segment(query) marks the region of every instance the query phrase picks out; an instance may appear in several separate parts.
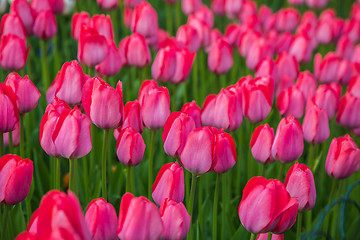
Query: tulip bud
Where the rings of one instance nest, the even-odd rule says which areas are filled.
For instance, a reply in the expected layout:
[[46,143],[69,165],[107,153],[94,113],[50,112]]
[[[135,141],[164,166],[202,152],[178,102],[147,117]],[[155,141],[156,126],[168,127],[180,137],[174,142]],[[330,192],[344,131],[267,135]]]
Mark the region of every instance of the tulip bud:
[[91,121],[98,127],[106,130],[118,128],[122,124],[123,118],[123,107],[122,84],[120,81],[117,84],[116,90],[107,83],[97,76],[86,81],[83,88],[82,102],[85,112],[89,116]]
[[313,47],[311,44],[311,40],[308,36],[307,34],[296,34],[291,42],[290,46],[288,51],[290,55],[295,57],[298,62],[305,63],[309,61],[312,57]]
[[175,72],[176,66],[176,51],[175,47],[170,45],[168,45],[160,49],[157,54],[152,65],[151,70],[153,78],[157,80],[161,80],[165,82],[169,81],[171,79]]
[[340,98],[341,94],[341,86],[338,84],[334,83],[332,84],[324,84],[319,86],[315,93],[314,97],[313,97],[315,104],[321,108],[322,108],[326,109],[328,116],[330,120],[334,115],[339,105]]
[[135,7],[143,2],[145,2],[145,0],[124,0],[124,6],[127,8],[135,8]]
[[[36,240],[38,239],[36,234],[28,232],[23,232],[19,234],[15,239],[16,240]],[[5,0],[4,2],[6,2]]]
[[145,144],[143,139],[140,133],[137,132],[137,131],[130,127],[126,127],[120,132],[117,138],[116,148],[117,150],[117,155],[120,162],[125,165],[130,166],[134,166],[138,165],[141,161],[143,157],[145,149]]
[[120,43],[119,48],[121,59],[123,60],[123,64],[129,66],[142,67],[146,66],[151,62],[151,58],[150,51],[145,39],[142,35],[137,33],[133,33],[130,37],[127,37],[123,39]]
[[278,31],[293,31],[296,27],[298,24],[300,19],[300,15],[298,11],[292,8],[283,8],[285,9],[280,9],[276,14],[276,27]]
[[97,3],[101,9],[107,10],[111,10],[117,8],[119,3],[119,1],[117,0],[97,0]]
[[24,39],[26,39],[27,31],[24,26],[20,18],[15,13],[11,13],[9,14],[5,14],[1,19],[1,36],[4,36],[10,34],[16,35],[18,37]]
[[270,58],[265,58],[259,63],[256,69],[255,75],[256,79],[258,77],[262,77],[271,76],[274,80],[276,83],[278,79],[278,72],[276,63]]
[[355,76],[350,79],[347,92],[351,93],[352,95],[356,97],[360,97],[360,76]]
[[183,112],[189,114],[193,119],[195,123],[195,127],[198,128],[199,128],[202,126],[201,119],[201,111],[200,107],[196,105],[195,101],[193,100],[192,102],[184,104],[182,108],[181,107],[181,112]]
[[238,44],[239,54],[242,56],[246,58],[248,55],[251,44],[252,44],[259,39],[260,39],[261,35],[258,32],[251,29],[248,29],[242,34],[239,40],[239,46]]
[[281,92],[277,99],[277,103],[276,104],[281,116],[287,116],[292,115],[296,118],[300,118],[303,116],[305,104],[305,98],[301,90],[295,85],[295,86],[289,88]]
[[25,66],[29,50],[29,49],[26,48],[26,43],[25,39],[23,39],[17,36],[12,34],[7,34],[9,35],[3,36],[1,37],[0,50],[0,63],[1,67],[7,70],[13,70],[17,71],[21,69]]
[[227,133],[222,130],[218,130],[215,128],[213,128],[214,138],[213,161],[211,169],[212,170],[217,173],[224,173],[231,169],[235,164],[237,160],[237,155],[235,145],[235,143],[232,137],[229,133]]
[[328,2],[330,0],[305,0],[306,5],[311,8],[321,9],[321,8],[325,7],[325,6]]
[[121,129],[123,129],[127,127],[131,127],[141,134],[143,132],[142,117],[141,118],[140,104],[138,100],[134,100],[136,101],[128,102],[126,104],[124,110],[124,121],[121,127]]
[[309,211],[314,207],[316,199],[316,192],[314,178],[312,173],[310,169],[304,164],[299,164],[297,161],[289,170],[286,176],[285,183],[286,189],[289,193],[291,197],[297,198],[299,204],[298,209],[300,211]]
[[349,177],[360,169],[360,151],[353,140],[348,134],[344,137],[334,138],[331,143],[327,156],[326,160],[325,169],[328,175],[334,178],[339,179],[344,179]]
[[185,186],[184,183],[184,175],[183,168],[176,162],[174,163],[168,163],[162,166],[160,170],[152,187],[152,196],[156,204],[160,206],[164,199],[168,198],[178,203],[182,202],[184,199]]
[[287,117],[282,119],[279,124],[275,135],[274,142],[272,146],[272,157],[277,160],[283,163],[289,163],[294,161],[301,157],[303,150],[304,146],[303,139],[303,132],[302,127],[299,121],[291,115]]
[[[162,235],[162,239],[185,239],[188,233],[190,227],[191,217],[188,213],[183,203],[178,203],[171,199],[167,198],[162,201],[160,208],[160,213],[164,228]],[[176,219],[176,221],[173,220]]]
[[190,52],[197,52],[200,47],[201,44],[200,39],[198,33],[195,28],[188,24],[187,24],[180,26],[177,31],[176,38],[178,42],[182,43],[185,47],[189,49]]
[[296,85],[300,91],[302,91],[303,94],[306,99],[310,94],[310,96],[311,98],[314,94],[317,87],[317,83],[316,80],[312,74],[308,71],[304,71],[299,74],[296,81]]
[[105,37],[106,39],[110,39],[113,40],[113,29],[111,20],[109,15],[99,14],[96,14],[91,18],[90,25],[93,28],[101,35]]
[[231,68],[233,64],[232,51],[232,49],[229,43],[222,39],[218,39],[214,44],[212,44],[208,57],[208,63],[209,69],[213,72],[217,74],[223,74],[229,71]]
[[181,0],[182,10],[185,15],[189,15],[193,13],[200,8],[201,8],[202,4],[201,0]]
[[256,233],[261,233],[272,232],[278,234],[283,233],[292,227],[296,219],[298,208],[298,201],[290,196],[285,187],[279,180],[273,179],[268,180],[263,177],[252,177],[246,185],[243,191],[243,195],[238,210],[239,217],[242,224],[249,232]]
[[8,154],[0,157],[0,177],[1,181],[0,186],[0,203],[4,203],[8,205],[13,205],[17,204],[21,202],[26,198],[29,193],[32,180],[33,170],[33,162],[28,159],[23,159],[16,155]]
[[105,76],[111,76],[115,75],[121,70],[122,64],[122,60],[119,51],[116,46],[112,39],[107,39],[108,49],[107,54],[105,58],[100,64],[95,66],[96,71]]
[[117,237],[121,239],[127,239],[150,240],[156,240],[160,238],[163,231],[163,226],[160,214],[155,204],[152,203],[147,199],[143,197],[134,197],[131,193],[127,193],[123,195],[120,206],[119,221],[117,232]]
[[321,54],[317,53],[314,58],[314,74],[317,79],[320,83],[335,83],[339,81],[339,78],[337,77],[340,64],[340,57],[335,54],[330,52],[322,59]]
[[16,100],[17,102],[17,98],[11,87],[7,85],[4,83],[0,83],[0,109],[4,109],[1,111],[0,118],[0,133],[2,133],[9,132],[14,130],[16,126],[16,124],[19,120],[19,114],[17,105]]
[[344,58],[351,59],[351,57],[354,51],[355,46],[353,42],[348,36],[344,35],[338,41],[336,47],[336,54],[341,57]]
[[284,52],[280,54],[279,55],[276,61],[278,72],[279,79],[280,78],[284,76],[285,74],[293,80],[295,80],[297,77],[299,73],[299,65],[295,57],[292,56],[285,52]]
[[143,35],[145,38],[153,36],[157,34],[158,24],[158,20],[157,13],[153,7],[147,2],[144,2],[136,6],[132,14],[131,25],[131,29],[133,33],[139,33]]
[[13,13],[17,15],[21,20],[27,31],[27,34],[32,34],[32,28],[35,20],[35,16],[36,14],[32,8],[31,7],[30,3],[26,0],[14,0],[11,5],[10,8],[10,13]]
[[56,34],[57,30],[57,26],[55,17],[53,13],[49,10],[43,10],[38,13],[35,20],[33,27],[33,32],[34,34],[37,38],[46,40],[50,39]]
[[117,215],[115,209],[111,204],[106,202],[103,198],[98,198],[100,199],[95,199],[90,202],[87,208],[85,215],[85,220],[91,234],[91,239],[96,240],[113,240],[117,238],[116,234],[117,228],[117,220],[118,222]]
[[273,54],[273,50],[271,45],[264,39],[263,38],[259,38],[254,41],[250,46],[247,57],[246,58],[246,65],[247,65],[249,69],[254,70],[260,62],[264,59],[268,57],[272,58]]
[[71,24],[72,36],[75,40],[79,40],[79,37],[82,25],[86,25],[90,26],[90,23],[91,19],[89,13],[83,11],[83,12],[78,13],[74,13]]
[[251,152],[255,160],[263,164],[272,163],[274,160],[271,154],[271,148],[273,144],[274,138],[274,129],[272,128],[267,124],[263,125],[261,125],[255,129],[255,130],[252,136],[250,143]]
[[[201,46],[205,47],[209,46],[210,40],[210,35],[211,29],[209,25],[204,21],[200,19],[193,15],[190,15],[188,18],[187,24],[188,24],[194,28],[195,29],[196,29],[201,45]],[[184,1],[181,2],[184,3]]]
[[176,65],[174,75],[170,78],[170,82],[177,84],[185,81],[188,77],[192,68],[195,57],[195,53],[190,52],[187,48],[182,48],[181,50],[177,49],[176,52]]
[[346,92],[344,96],[340,99],[340,102],[339,107],[337,111],[336,120],[339,124],[345,127],[353,129],[355,128],[359,128],[360,126],[360,98],[353,95],[349,92]]
[[323,142],[326,141],[330,134],[328,115],[325,109],[320,108],[309,99],[308,104],[303,122],[303,127],[304,139],[309,143],[318,144]]

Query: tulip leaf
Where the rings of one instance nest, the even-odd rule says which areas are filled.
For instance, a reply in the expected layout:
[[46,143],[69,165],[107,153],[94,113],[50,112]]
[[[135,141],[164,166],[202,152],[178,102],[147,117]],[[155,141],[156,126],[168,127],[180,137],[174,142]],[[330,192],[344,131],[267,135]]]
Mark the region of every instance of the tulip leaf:
[[313,173],[315,173],[317,169],[317,167],[318,167],[320,163],[322,158],[323,152],[321,152],[317,157],[315,160],[314,166],[312,170],[313,170]]
[[[359,235],[360,217],[360,216],[358,216],[350,225],[349,229],[347,230],[346,239],[357,239],[357,238]],[[344,237],[343,239],[345,239]]]
[[21,203],[16,205],[10,210],[10,211],[7,224],[7,234],[8,238],[6,239],[15,239],[18,234],[24,231],[26,231],[26,226],[24,214],[21,207]]

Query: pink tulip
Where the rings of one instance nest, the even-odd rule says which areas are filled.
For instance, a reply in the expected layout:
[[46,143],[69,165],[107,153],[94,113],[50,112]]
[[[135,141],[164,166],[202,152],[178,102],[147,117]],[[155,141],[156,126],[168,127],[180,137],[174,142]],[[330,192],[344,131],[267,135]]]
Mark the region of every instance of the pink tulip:
[[245,28],[241,25],[235,24],[228,24],[225,30],[224,36],[228,43],[234,47],[238,47],[239,45],[240,38],[242,35]]
[[154,240],[159,239],[163,231],[163,224],[161,219],[160,214],[155,204],[152,203],[147,199],[143,197],[134,197],[131,193],[127,193],[123,195],[121,202],[119,217],[119,222],[117,232],[117,237],[121,239],[129,239],[150,240]]
[[131,127],[141,134],[143,132],[143,128],[142,121],[140,104],[138,100],[134,100],[136,101],[128,102],[127,102],[124,108],[124,120],[120,130],[125,128],[127,127]]
[[177,84],[186,81],[189,75],[192,68],[195,57],[195,53],[190,52],[187,48],[183,48],[181,49],[176,49],[176,64],[175,71],[172,77],[170,78],[170,82]]
[[12,13],[8,14],[5,14],[1,19],[1,36],[6,36],[4,35],[12,34],[18,36],[19,38],[26,39],[27,33],[27,31],[21,20],[16,13]]
[[328,116],[326,110],[318,107],[311,99],[309,99],[308,104],[303,122],[303,126],[304,138],[308,143],[317,144],[321,143],[327,140],[330,134],[329,123]]
[[211,8],[216,15],[224,15],[225,13],[225,0],[212,0],[211,3]]
[[341,87],[339,84],[333,83],[331,84],[326,84],[320,85],[316,91],[314,96],[313,99],[316,105],[327,110],[328,117],[330,120],[334,115],[339,105],[340,98],[341,94]]
[[252,44],[259,39],[260,39],[261,35],[256,31],[249,29],[243,33],[240,38],[238,48],[239,46],[239,52],[241,56],[246,57],[248,56],[249,51],[251,44]]
[[79,40],[79,37],[82,25],[86,25],[90,26],[90,23],[91,19],[89,13],[83,11],[83,12],[78,13],[74,13],[71,24],[72,36],[75,40]]
[[185,190],[184,179],[184,175],[183,168],[176,162],[174,163],[168,163],[162,166],[160,170],[152,187],[152,198],[159,207],[164,199],[168,198],[178,203],[182,202],[184,200]]
[[211,28],[215,27],[214,26],[214,17],[213,13],[206,5],[202,5],[201,7],[194,12],[194,16],[198,19],[203,21],[204,22]]
[[296,81],[296,85],[303,94],[306,99],[310,94],[310,97],[312,97],[316,91],[317,85],[316,79],[314,77],[309,71],[305,71],[300,73],[299,74]]
[[357,42],[360,38],[360,29],[359,31],[360,25],[360,21],[355,19],[350,19],[352,20],[345,20],[343,28],[343,34],[348,36],[353,42]]
[[32,34],[32,30],[36,15],[36,14],[32,8],[31,7],[30,3],[26,0],[14,0],[11,5],[10,8],[10,13],[13,13],[17,15],[21,20],[27,31],[27,34]]
[[[175,157],[179,157],[183,149],[187,138],[190,132],[196,128],[195,123],[191,116],[186,113],[178,112],[172,112],[169,116],[165,123],[162,138],[163,139],[165,152],[170,156]],[[158,205],[160,205],[160,201],[159,203]]]
[[107,54],[105,58],[100,64],[95,66],[96,71],[105,76],[113,76],[117,74],[121,69],[122,65],[122,61],[121,56],[118,49],[112,39],[107,38],[108,49]]
[[237,18],[244,22],[249,18],[253,16],[257,15],[257,7],[255,2],[246,0],[243,4],[242,9],[239,14]]
[[17,204],[21,202],[26,198],[29,193],[32,180],[33,170],[33,162],[28,159],[23,159],[16,155],[8,154],[0,157],[0,177],[1,181],[0,186],[0,203],[4,203],[8,205],[13,205]]
[[300,118],[302,117],[304,113],[305,103],[305,98],[301,90],[295,85],[295,86],[289,88],[281,92],[278,97],[276,105],[282,117],[283,116],[287,116],[292,115],[296,118]]
[[237,160],[237,155],[235,145],[235,143],[232,137],[229,133],[227,133],[222,130],[218,130],[213,128],[214,138],[213,161],[211,169],[212,170],[217,173],[224,173],[230,170],[235,164]]
[[98,33],[108,39],[110,38],[112,41],[114,33],[113,32],[112,22],[109,15],[99,14],[92,16],[90,23],[90,26],[95,29]]
[[269,58],[266,58],[262,60],[258,65],[255,72],[255,77],[271,76],[274,80],[276,83],[278,79],[278,72],[277,67],[273,59]]
[[11,87],[7,85],[4,83],[0,83],[0,108],[4,110],[0,112],[0,133],[9,132],[14,130],[16,126],[16,124],[19,120],[19,115],[17,103],[17,97]]
[[19,234],[15,239],[16,240],[36,240],[38,239],[36,234],[27,232],[23,232]]
[[313,8],[321,9],[321,8],[325,7],[325,6],[328,2],[328,0],[305,0],[306,3],[308,7]]
[[85,220],[91,234],[91,239],[96,240],[113,240],[117,238],[116,234],[117,228],[117,220],[118,222],[117,215],[115,209],[111,204],[106,202],[103,198],[99,198],[91,201],[88,206],[85,215]]
[[295,57],[298,62],[305,63],[309,61],[312,57],[313,48],[311,44],[311,41],[310,36],[309,38],[307,34],[296,34],[292,40],[288,51],[290,55]]
[[131,28],[131,24],[132,14],[133,10],[130,8],[124,8],[123,15],[123,19],[125,27],[129,28],[129,29]]
[[280,54],[279,55],[276,61],[278,72],[279,79],[280,78],[284,76],[285,74],[293,80],[295,80],[297,77],[299,73],[299,65],[295,57],[292,56],[285,52],[284,52]]
[[360,151],[353,140],[348,134],[344,137],[334,138],[331,143],[327,156],[326,160],[325,169],[328,175],[334,178],[339,179],[343,179],[349,177],[360,169]]
[[194,28],[197,32],[198,37],[199,35],[199,41],[200,39],[201,46],[205,47],[209,46],[210,42],[210,35],[211,29],[209,25],[203,20],[198,18],[194,15],[190,15],[188,18],[187,24],[188,24]]
[[59,191],[53,190],[43,196],[38,211],[38,216],[37,233],[39,239],[69,239],[73,240],[78,239],[91,240],[91,235],[86,223],[79,201],[73,193],[69,191],[68,194]]
[[[284,234],[272,234],[271,236],[271,240],[284,240]],[[263,234],[258,234],[257,238],[255,239],[258,240],[268,240],[268,234],[270,233],[261,233]]]
[[224,9],[225,7],[225,12],[228,18],[234,18],[241,12],[243,4],[244,4],[245,0],[235,1],[237,0],[225,0],[225,4]]
[[130,166],[134,166],[138,165],[141,161],[143,157],[145,150],[146,146],[142,137],[141,134],[131,127],[127,127],[120,131],[120,132],[117,138],[116,148],[117,150],[117,155],[120,162],[125,165]]
[[7,70],[13,70],[17,71],[21,69],[25,66],[29,51],[30,50],[26,48],[26,43],[25,39],[23,39],[17,36],[12,34],[7,34],[9,35],[3,36],[1,37],[0,50],[0,63],[1,67]]
[[273,54],[273,50],[271,45],[264,39],[262,38],[258,38],[260,39],[255,39],[253,43],[250,46],[246,59],[246,64],[248,68],[252,70],[256,69],[257,65],[264,59],[268,57],[272,58]]
[[348,86],[348,90],[346,90],[352,94],[352,95],[356,97],[360,97],[360,76],[355,76],[353,77],[352,77],[350,81]]
[[298,201],[290,196],[285,187],[279,180],[273,179],[268,180],[263,177],[252,177],[246,185],[243,191],[243,195],[238,210],[239,217],[242,224],[249,232],[256,233],[261,233],[272,232],[278,234],[283,233],[292,227],[296,219],[298,207]]
[[[20,122],[17,122],[17,123],[14,130],[12,132],[12,141],[13,147],[15,147],[19,146],[20,142]],[[3,132],[3,143],[5,146],[9,146],[9,132],[5,132],[4,134]]]
[[300,15],[298,11],[292,8],[286,8],[288,9],[283,8],[285,9],[280,9],[276,14],[276,27],[278,31],[293,31],[296,27],[298,24],[300,20]]
[[[162,235],[162,239],[185,239],[188,233],[190,227],[191,217],[188,213],[183,203],[178,203],[171,199],[167,198],[162,201],[160,208],[160,215],[163,223],[164,229]],[[176,219],[176,221],[173,220]]]
[[335,54],[330,52],[322,59],[321,54],[317,53],[314,58],[314,74],[317,79],[320,83],[331,83],[335,82],[335,83],[339,81],[339,79],[337,76],[341,58]]
[[16,104],[18,108],[19,113],[22,114],[29,112],[31,112],[36,106],[40,97],[40,93],[36,87],[31,81],[27,75],[23,78],[18,74],[16,73],[11,73],[6,77],[5,82],[6,85],[11,87],[16,96]]
[[135,7],[143,2],[145,2],[145,0],[125,0],[124,2],[124,6],[127,8],[135,8]]
[[344,58],[351,59],[351,57],[354,51],[355,46],[353,42],[348,36],[344,35],[338,41],[336,47],[336,54],[341,57]]
[[185,15],[189,15],[193,13],[200,8],[201,8],[202,4],[201,0],[181,0],[182,10]]
[[340,100],[339,107],[337,111],[336,119],[337,123],[338,123],[343,126],[351,129],[358,128],[360,127],[360,98],[353,95],[349,92],[347,92]]
[[223,74],[229,71],[231,68],[233,64],[232,51],[232,49],[229,43],[223,39],[219,39],[213,44],[212,44],[208,57],[208,65],[211,72],[218,74]]
[[114,9],[118,7],[119,1],[117,0],[97,0],[97,3],[100,7],[101,8],[105,10],[109,10]]
[[194,101],[184,104],[182,108],[181,107],[181,112],[183,112],[189,114],[193,119],[195,123],[196,128],[200,128],[202,126],[201,119],[201,111],[200,107],[196,105],[195,101],[193,100]]
[[170,78],[174,75],[176,67],[176,47],[171,44],[167,44],[167,45],[161,48],[158,52],[155,58],[151,68],[152,75],[154,79],[159,80],[166,82],[170,80]]
[[143,35],[145,37],[149,37],[153,36],[157,34],[158,24],[158,19],[157,14],[154,8],[147,2],[144,2],[136,6],[132,14],[131,27],[132,32],[135,33],[139,33]]
[[255,130],[252,136],[250,143],[251,152],[255,160],[259,162],[264,164],[271,163],[274,161],[271,154],[271,149],[274,139],[274,129],[272,128],[267,124],[263,125],[261,125],[255,129]]
[[52,38],[57,32],[57,26],[55,17],[51,10],[42,10],[37,14],[33,27],[33,32],[34,34],[37,38],[47,40]]
[[297,198],[299,204],[297,209],[300,211],[309,211],[314,207],[316,199],[316,192],[314,178],[312,173],[310,169],[304,164],[299,164],[297,161],[289,170],[286,176],[285,183],[286,189],[289,193],[291,197]]
[[272,157],[277,160],[283,163],[289,163],[294,161],[301,157],[304,148],[303,137],[303,132],[302,127],[299,121],[291,115],[287,117],[282,119],[279,124],[275,135],[274,142],[272,146]]
[[190,52],[197,52],[200,47],[201,44],[199,36],[197,31],[195,28],[188,24],[187,24],[180,26],[177,31],[176,37],[177,41],[181,43],[186,47],[188,48]]
[[127,37],[123,39],[120,43],[119,48],[121,59],[123,60],[123,64],[129,66],[142,67],[146,66],[150,63],[151,59],[150,51],[143,35],[137,33],[133,33],[130,37]]
[[93,123],[100,128],[108,130],[118,128],[122,124],[123,118],[123,104],[122,83],[119,81],[117,84],[116,90],[107,83],[97,76],[86,81],[83,88],[82,101],[83,106],[86,113],[90,118]]

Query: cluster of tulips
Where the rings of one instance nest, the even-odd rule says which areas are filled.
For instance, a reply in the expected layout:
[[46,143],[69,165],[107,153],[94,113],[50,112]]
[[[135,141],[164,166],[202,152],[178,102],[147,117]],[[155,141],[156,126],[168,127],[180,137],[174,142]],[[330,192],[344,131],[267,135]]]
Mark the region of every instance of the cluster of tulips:
[[[360,221],[349,209],[359,209],[359,198],[351,195],[351,190],[359,184],[360,150],[357,146],[360,142],[360,43],[360,2],[342,4],[342,17],[338,16],[334,8],[320,9],[338,2],[325,0],[290,0],[268,6],[251,0],[166,0],[162,2],[139,0],[38,0],[16,0],[10,1],[0,0],[1,23],[0,64],[0,104],[0,240],[81,239],[107,240],[118,239],[243,239],[317,239],[321,235],[338,239],[355,239],[359,236],[351,233]],[[349,227],[343,226],[346,218],[355,222]]]

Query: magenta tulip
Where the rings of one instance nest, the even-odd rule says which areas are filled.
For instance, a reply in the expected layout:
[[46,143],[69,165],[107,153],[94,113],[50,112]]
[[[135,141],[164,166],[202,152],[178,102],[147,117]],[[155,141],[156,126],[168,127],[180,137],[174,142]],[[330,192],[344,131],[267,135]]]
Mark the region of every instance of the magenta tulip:
[[33,32],[34,34],[37,38],[47,40],[52,38],[57,32],[57,26],[55,17],[51,10],[43,10],[38,13],[35,19],[35,21],[33,27]]
[[223,39],[218,39],[215,43],[211,45],[210,51],[208,57],[208,65],[211,72],[218,74],[223,74],[229,71],[231,68],[233,64],[232,51],[232,49],[229,43]]
[[109,15],[100,14],[96,14],[91,18],[90,25],[92,27],[101,35],[105,37],[106,39],[110,39],[113,40],[113,35],[114,35],[113,31],[112,22]]
[[117,137],[117,141],[116,145],[117,153],[118,158],[121,163],[128,166],[134,166],[138,165],[141,161],[143,157],[145,150],[146,145],[145,144],[143,139],[140,133],[139,133],[134,129],[130,127],[127,127],[120,131],[120,132],[118,136]]
[[349,92],[347,92],[340,100],[340,102],[339,107],[337,111],[336,120],[339,124],[343,126],[351,129],[358,128],[360,127],[360,98],[353,95]]
[[157,34],[158,26],[158,20],[157,13],[153,7],[147,2],[142,2],[142,3],[136,6],[132,14],[131,25],[131,29],[133,33],[138,33],[142,34],[145,38],[153,36]]
[[90,26],[90,23],[91,19],[89,13],[85,12],[81,12],[79,13],[74,13],[73,17],[72,18],[71,26],[72,36],[75,40],[79,40],[79,39],[81,28],[83,24],[86,25]]
[[214,142],[213,157],[213,161],[211,169],[212,170],[217,173],[224,173],[230,170],[235,164],[237,160],[237,155],[235,145],[235,143],[232,137],[229,133],[227,133],[222,130],[220,130],[213,128],[212,130],[214,134]]
[[10,86],[9,86],[4,83],[0,83],[0,108],[4,110],[0,112],[0,133],[9,132],[13,131],[15,128],[16,124],[19,120],[19,113],[17,105],[17,97]]
[[18,15],[14,13],[9,13],[11,14],[5,14],[1,19],[1,36],[6,36],[4,35],[12,34],[20,38],[25,39],[26,39],[27,33],[27,31],[21,20]]
[[308,103],[308,104],[303,122],[303,128],[304,138],[308,143],[317,144],[321,143],[327,140],[330,134],[329,121],[327,113],[325,109],[320,108],[315,104],[313,103],[311,99],[310,99]]
[[289,88],[281,92],[278,97],[276,105],[278,109],[281,116],[287,116],[292,115],[296,118],[300,118],[302,117],[304,113],[305,103],[305,98],[301,90],[295,85],[295,86]]
[[25,39],[23,39],[17,36],[12,34],[7,34],[9,35],[3,36],[1,37],[0,50],[0,63],[1,67],[7,70],[13,70],[17,71],[21,69],[25,66],[29,51],[26,46],[26,42]]
[[196,128],[200,128],[202,126],[201,119],[201,110],[199,106],[197,106],[195,101],[193,100],[192,102],[184,104],[182,108],[181,107],[181,112],[183,112],[189,114],[193,119],[195,123]]
[[30,3],[26,0],[14,0],[11,5],[10,8],[10,13],[15,13],[21,20],[27,31],[27,34],[32,34],[32,30],[36,15],[36,14],[32,8],[31,7]]
[[112,76],[117,74],[121,69],[122,65],[122,61],[121,56],[118,49],[112,39],[107,39],[108,49],[107,54],[105,58],[100,64],[95,66],[96,71],[103,75],[104,76]]
[[250,143],[251,152],[255,160],[259,162],[264,164],[268,163],[272,163],[274,160],[271,154],[271,150],[274,139],[274,129],[272,128],[267,124],[263,125],[261,125],[255,129],[255,130],[252,136]]
[[146,66],[151,62],[151,58],[150,51],[145,39],[141,34],[137,33],[133,33],[130,37],[127,37],[123,39],[120,43],[119,47],[120,55],[124,65],[129,66],[142,67]]
[[324,84],[319,86],[315,92],[313,99],[318,107],[326,109],[328,116],[330,120],[334,115],[339,105],[341,93],[341,87],[339,84],[333,83],[331,84]]

